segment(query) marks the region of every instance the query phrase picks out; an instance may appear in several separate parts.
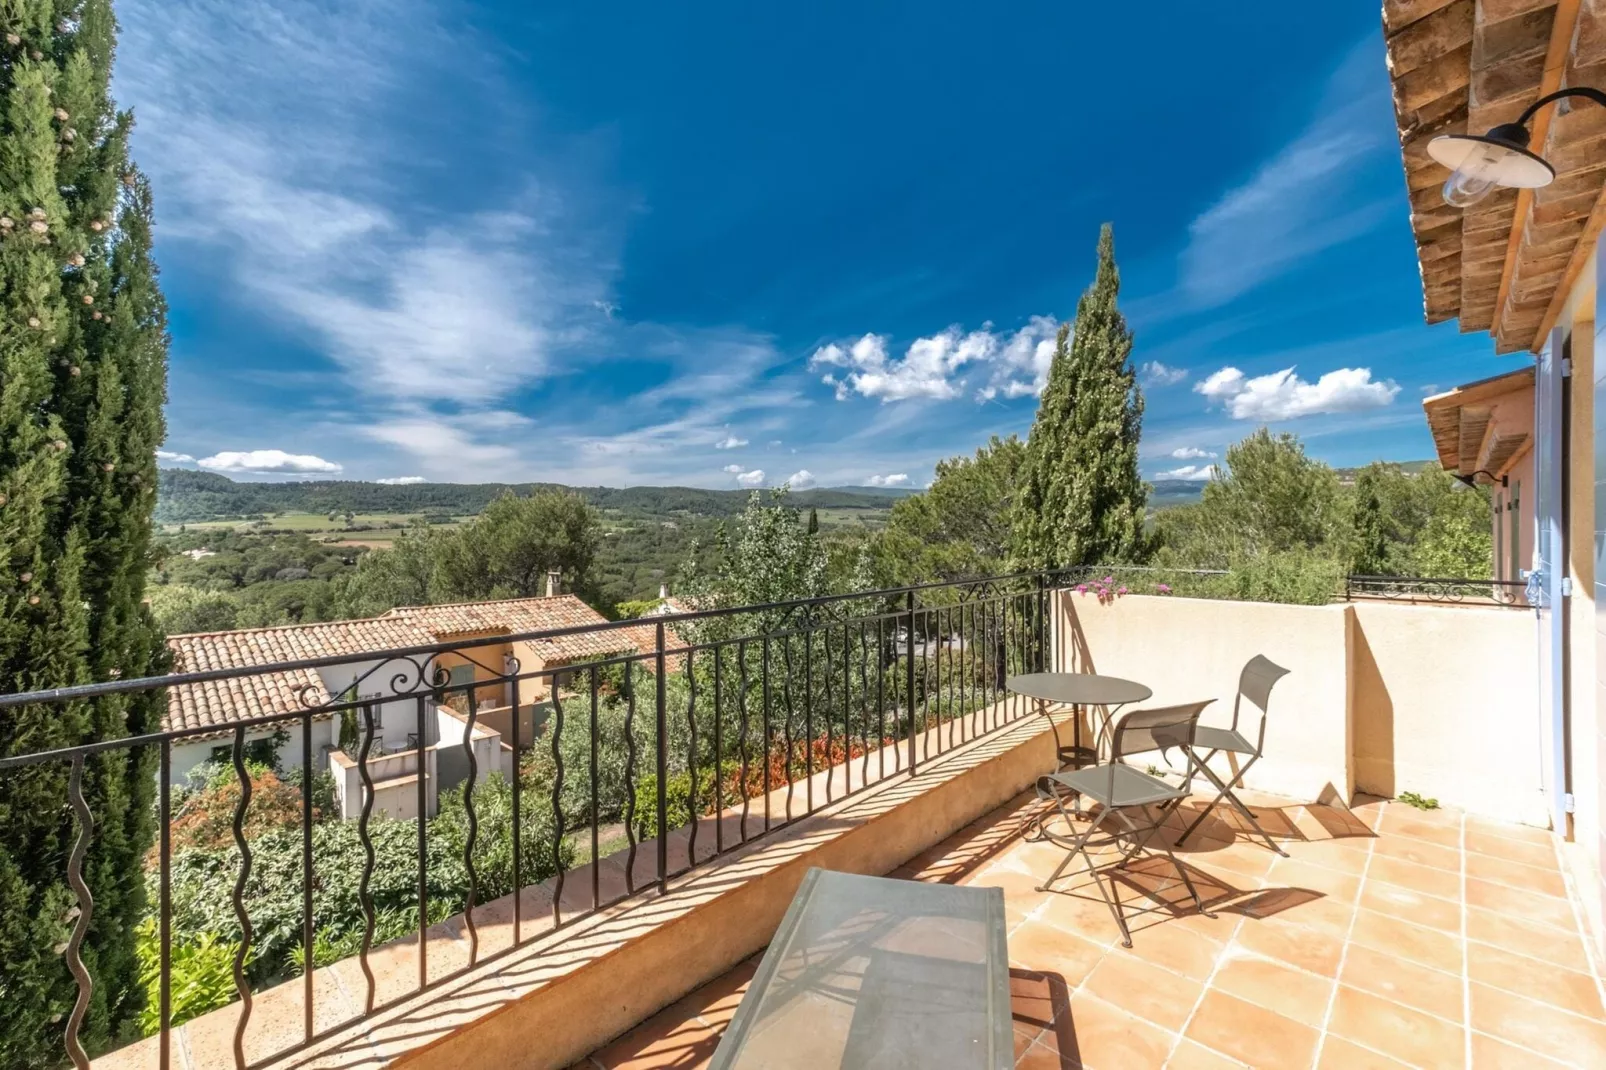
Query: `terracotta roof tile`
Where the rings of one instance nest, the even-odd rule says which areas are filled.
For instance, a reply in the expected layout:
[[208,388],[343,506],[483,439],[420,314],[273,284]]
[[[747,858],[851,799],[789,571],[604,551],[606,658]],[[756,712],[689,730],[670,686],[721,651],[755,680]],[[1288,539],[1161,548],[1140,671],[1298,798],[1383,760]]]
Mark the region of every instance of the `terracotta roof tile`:
[[[175,657],[174,672],[250,667],[297,660],[348,655],[429,644],[480,635],[513,634],[604,624],[605,618],[572,594],[545,597],[397,608],[378,618],[173,636],[167,642]],[[164,729],[224,728],[239,721],[276,714],[296,712],[331,700],[315,670],[291,670],[170,687]],[[634,651],[653,651],[656,640],[652,624],[538,640],[534,644],[547,666]]]
[[[368,651],[430,644],[434,638],[404,621],[381,618],[170,636],[167,642],[174,655],[175,673],[252,667],[282,662],[362,653]],[[216,726],[222,728],[241,720],[296,711],[331,700],[317,673],[311,670],[290,670],[170,687],[164,729],[173,730]]]

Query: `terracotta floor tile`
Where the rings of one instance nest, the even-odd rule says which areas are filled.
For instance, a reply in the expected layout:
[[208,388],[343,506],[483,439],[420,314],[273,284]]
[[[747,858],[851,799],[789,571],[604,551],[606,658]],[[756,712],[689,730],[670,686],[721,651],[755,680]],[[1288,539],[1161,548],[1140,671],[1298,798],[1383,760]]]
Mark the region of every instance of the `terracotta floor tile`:
[[1553,868],[1534,866],[1470,852],[1467,857],[1467,873],[1471,877],[1553,897],[1566,897],[1565,883],[1559,871]]
[[1450,901],[1459,902],[1462,894],[1462,879],[1459,872],[1420,864],[1409,860],[1375,855],[1367,871],[1367,878]]
[[1078,986],[1092,971],[1106,952],[1106,946],[1097,944],[1064,929],[1033,919],[1024,923],[1009,934],[1008,943],[1010,962],[1026,969],[1060,976],[1068,987]]
[[1468,974],[1471,980],[1512,992],[1597,1020],[1605,1019],[1597,984],[1592,976],[1473,941],[1468,946]]
[[1252,952],[1287,963],[1312,973],[1331,978],[1337,974],[1344,943],[1343,937],[1331,933],[1294,926],[1274,926],[1245,922],[1234,943]]
[[1171,1032],[1179,1031],[1198,998],[1203,987],[1200,982],[1189,980],[1136,958],[1111,953],[1105,956],[1083,985],[1083,991]]
[[1402,919],[1418,925],[1449,933],[1459,934],[1461,927],[1461,908],[1459,904],[1382,882],[1368,881],[1362,891],[1359,902],[1362,908]]
[[1510,914],[1528,921],[1545,923],[1565,931],[1574,929],[1576,922],[1571,904],[1568,900],[1469,877],[1467,881],[1467,905]]
[[1476,832],[1469,829],[1466,834],[1466,849],[1470,852],[1475,852],[1498,858],[1514,861],[1543,868],[1557,868],[1556,848],[1547,843],[1525,843],[1482,832]]
[[1117,944],[1110,951],[1110,956],[1127,956],[1136,957],[1197,981],[1204,981],[1214,968],[1216,959],[1221,950],[1220,944],[1182,925],[1172,923],[1152,926],[1141,931],[1142,939],[1134,939],[1134,947],[1128,950]]
[[1515,994],[1474,982],[1471,986],[1471,1022],[1473,1029],[1560,1060],[1582,1066],[1606,1066],[1606,1024],[1589,1020]]
[[1410,1065],[1362,1047],[1341,1037],[1329,1035],[1325,1038],[1317,1065],[1317,1070],[1410,1070]]
[[1315,1053],[1319,1033],[1312,1028],[1218,990],[1210,989],[1206,994],[1186,1031],[1186,1037],[1251,1066],[1273,1068],[1310,1066]]
[[1464,1029],[1387,999],[1341,985],[1334,1003],[1329,1032],[1418,1067],[1431,1068],[1464,1066]]
[[1140,1070],[1163,1067],[1174,1036],[1101,1000],[1086,994],[1079,994],[1073,998],[1070,1019],[1075,1045],[1068,1044],[1064,1032],[1060,1032],[1059,1045],[1062,1060],[1069,1053],[1066,1049],[1074,1045],[1074,1056],[1086,1070]]
[[1243,1063],[1228,1058],[1192,1041],[1184,1039],[1177,1046],[1165,1064],[1166,1070],[1242,1070]]
[[1014,1045],[1014,1058],[1018,1063],[1037,1040],[1045,1032],[1042,1027],[1034,1025],[1027,1025],[1017,1020],[1013,1024],[1012,1028]]
[[1083,883],[1046,895],[1041,908],[1032,916],[1036,919],[1099,941],[1113,940],[1119,938],[1119,931],[1108,907],[1091,884]]
[[1225,960],[1210,982],[1212,987],[1311,1027],[1320,1029],[1326,1014],[1334,982],[1299,970],[1274,960],[1237,954]]
[[1034,1029],[1038,1032],[1050,1027],[1069,1007],[1069,987],[1060,975],[1016,968],[1010,970],[1010,984],[1012,1017],[1017,1027]]
[[1373,848],[1373,855],[1398,859],[1453,872],[1459,872],[1462,862],[1462,853],[1458,847],[1437,844],[1415,838],[1385,836],[1377,839]]
[[678,1070],[692,1070],[708,1065],[722,1033],[694,1019],[675,1021],[666,1016],[660,1015],[646,1021],[593,1055],[591,1059],[607,1070],[648,1070],[652,1068],[674,1068]]
[[1353,842],[1342,840],[1324,840],[1301,843],[1296,842],[1283,845],[1292,859],[1345,873],[1360,875],[1366,866],[1369,852],[1365,849],[1355,849]]
[[1566,1065],[1532,1051],[1474,1031],[1471,1038],[1472,1058],[1474,1070],[1545,1070]]
[[1333,899],[1309,890],[1284,888],[1269,888],[1222,908],[1224,912],[1240,915],[1249,923],[1298,925],[1303,928],[1311,928],[1341,936],[1349,930],[1355,911],[1354,904]]
[[1467,934],[1470,939],[1586,973],[1590,967],[1580,936],[1572,926],[1562,929],[1504,913],[1469,906],[1467,910]]
[[1461,942],[1457,936],[1425,928],[1397,918],[1363,909],[1359,911],[1351,938],[1353,943],[1447,972],[1458,973],[1462,970]]
[[1073,1059],[1062,1056],[1052,1044],[1035,1043],[1017,1055],[1016,1070],[1077,1070],[1080,1064]]
[[1458,974],[1440,971],[1353,943],[1349,948],[1339,979],[1341,983],[1437,1016],[1453,1022],[1464,1022],[1462,977]]
[[1316,891],[1330,898],[1353,903],[1360,891],[1361,879],[1358,875],[1346,873],[1290,858],[1278,860],[1271,868],[1267,876],[1267,887],[1283,887]]
[[1460,846],[1462,833],[1459,825],[1429,820],[1419,813],[1407,814],[1398,809],[1391,808],[1385,815],[1379,827],[1379,834],[1384,838],[1403,836],[1419,839],[1442,846],[1455,848]]
[[1268,872],[1278,856],[1261,845],[1233,844],[1216,850],[1206,851],[1194,851],[1178,850],[1177,857],[1186,864],[1196,865],[1228,871],[1236,877],[1261,878]]
[[1476,832],[1480,834],[1495,836],[1505,839],[1549,847],[1553,841],[1552,833],[1547,829],[1510,822],[1501,822],[1483,817],[1468,815],[1466,822],[1468,833]]

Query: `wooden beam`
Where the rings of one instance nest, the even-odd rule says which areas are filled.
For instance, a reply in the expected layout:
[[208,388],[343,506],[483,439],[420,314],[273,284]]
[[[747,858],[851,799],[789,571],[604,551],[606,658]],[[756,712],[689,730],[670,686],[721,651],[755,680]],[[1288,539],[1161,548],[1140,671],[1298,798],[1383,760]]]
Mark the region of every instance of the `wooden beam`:
[[1568,296],[1582,274],[1602,232],[1606,227],[1606,185],[1602,190],[1575,245],[1571,256],[1544,315],[1528,348],[1536,353],[1542,349],[1567,301]]
[[[1580,8],[1580,0],[1557,0],[1541,80],[1535,100],[1560,88],[1575,32]],[[1498,343],[1501,323],[1534,197],[1532,189],[1519,189],[1518,195],[1489,330]],[[1544,152],[1555,107],[1551,105],[1540,110],[1532,119],[1530,144],[1536,152]]]

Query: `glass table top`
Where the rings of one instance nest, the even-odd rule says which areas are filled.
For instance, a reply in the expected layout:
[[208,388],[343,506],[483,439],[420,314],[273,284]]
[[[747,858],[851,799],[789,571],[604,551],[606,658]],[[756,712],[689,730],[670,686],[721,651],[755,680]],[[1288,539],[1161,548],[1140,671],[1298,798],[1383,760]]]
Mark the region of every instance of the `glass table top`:
[[999,888],[972,888],[861,876],[813,868],[806,875],[711,1063],[713,1070],[784,1070],[788,1068],[884,1068],[888,1070],[1007,1070],[1014,1063],[1003,896]]

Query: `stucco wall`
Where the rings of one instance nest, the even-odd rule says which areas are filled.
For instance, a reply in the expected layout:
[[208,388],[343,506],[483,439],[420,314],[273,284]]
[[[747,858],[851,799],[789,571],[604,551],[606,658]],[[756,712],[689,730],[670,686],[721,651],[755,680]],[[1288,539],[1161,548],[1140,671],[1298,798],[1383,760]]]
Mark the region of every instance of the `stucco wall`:
[[[1092,596],[1063,591],[1056,597],[1056,648],[1063,671],[1089,671],[1136,680],[1154,690],[1147,707],[1215,698],[1200,720],[1204,724],[1230,725],[1239,672],[1248,660],[1259,653],[1291,671],[1273,690],[1266,736],[1266,756],[1250,770],[1247,786],[1310,800],[1336,797],[1347,803],[1353,791],[1348,682],[1348,606],[1309,607],[1150,596],[1126,596],[1104,605]],[[1240,726],[1258,732],[1258,713],[1248,706]]]
[[1354,761],[1357,790],[1385,796],[1413,791],[1470,812],[1542,826],[1549,824],[1542,790],[1537,655],[1533,614],[1520,609],[1358,603],[1352,607]]
[[[1536,647],[1532,613],[1523,609],[1369,603],[1299,606],[1126,595],[1109,604],[1067,591],[1058,596],[1056,647],[1064,671],[1090,671],[1137,680],[1155,691],[1150,706],[1215,698],[1202,723],[1229,724],[1239,670],[1258,653],[1291,671],[1272,691],[1265,758],[1250,770],[1247,786],[1302,798],[1338,797],[1347,802],[1356,790],[1390,796],[1409,790],[1476,813],[1540,825],[1547,824],[1540,782]],[[1257,730],[1259,720],[1250,713],[1246,727]]]

